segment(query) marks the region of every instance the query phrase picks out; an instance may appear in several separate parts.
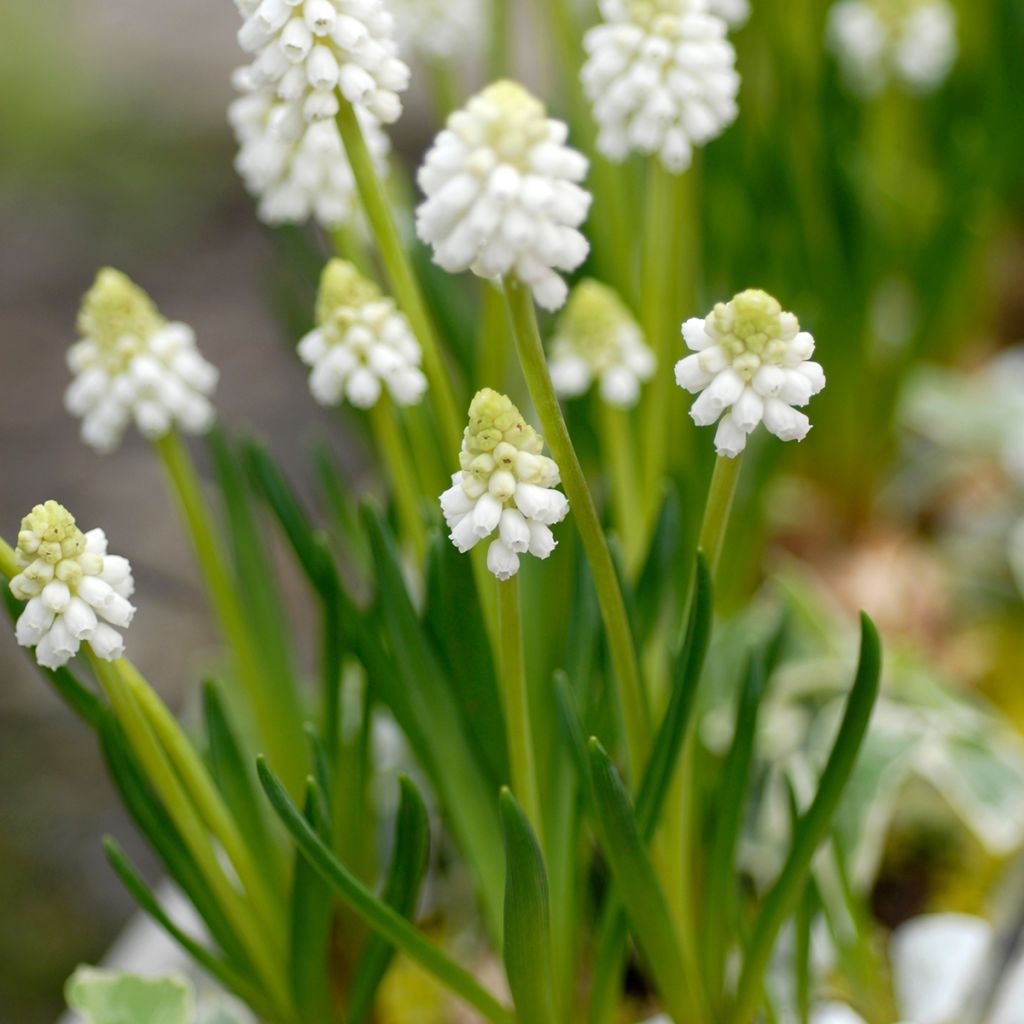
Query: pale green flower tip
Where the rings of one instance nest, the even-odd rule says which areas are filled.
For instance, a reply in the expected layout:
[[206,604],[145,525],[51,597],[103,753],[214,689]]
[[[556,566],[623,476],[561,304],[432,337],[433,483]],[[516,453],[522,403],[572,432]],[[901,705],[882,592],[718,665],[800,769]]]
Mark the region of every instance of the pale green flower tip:
[[717,303],[709,318],[710,325],[716,333],[720,344],[735,355],[750,352],[760,355],[774,342],[784,338],[788,341],[799,329],[799,323],[793,314],[783,312],[781,304],[765,291],[758,289],[749,289],[737,294],[728,303]]
[[616,291],[610,287],[594,279],[585,279],[574,288],[558,324],[558,336],[566,338],[583,351],[593,347],[602,348],[613,342],[618,331],[624,326],[635,326],[635,320]]
[[491,453],[503,442],[511,445],[518,450],[539,454],[543,451],[543,439],[525,419],[510,398],[489,388],[478,391],[470,405],[469,420],[464,437],[463,461],[472,460],[479,456]]
[[535,96],[522,84],[512,79],[500,79],[487,86],[480,94],[480,98],[493,105],[496,111],[500,111],[504,116],[525,122],[546,117],[546,110],[542,101]]
[[17,554],[26,564],[38,558],[51,565],[55,565],[65,558],[75,558],[85,550],[86,538],[77,526],[74,516],[60,503],[52,499],[37,505],[22,521],[17,543]]
[[377,285],[362,275],[354,265],[342,259],[332,259],[326,265],[321,276],[318,294],[316,312],[317,322],[322,325],[336,318],[340,310],[358,309],[370,303],[378,301],[382,298],[382,292]]
[[163,326],[165,322],[149,295],[122,272],[106,266],[99,271],[93,285],[84,296],[77,322],[79,334],[92,339],[104,349],[114,349],[124,337],[145,338]]

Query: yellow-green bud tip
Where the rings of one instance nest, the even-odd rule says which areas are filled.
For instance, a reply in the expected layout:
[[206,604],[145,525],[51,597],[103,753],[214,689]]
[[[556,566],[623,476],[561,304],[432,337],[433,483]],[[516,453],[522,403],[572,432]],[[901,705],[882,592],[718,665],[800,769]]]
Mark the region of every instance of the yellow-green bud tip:
[[127,336],[144,339],[164,325],[164,321],[148,294],[123,273],[109,266],[100,270],[93,285],[84,297],[78,318],[78,330],[82,336],[93,339],[104,349],[113,349]]
[[525,420],[512,400],[488,387],[477,393],[471,403],[469,411],[469,420],[464,437],[464,449],[471,457],[491,452],[503,441],[517,449],[539,455],[543,449],[543,439]]
[[85,536],[78,528],[74,517],[63,505],[52,499],[36,506],[22,521],[18,539],[17,550],[25,560],[40,558],[54,566],[64,558],[74,558],[85,550]]
[[316,314],[317,322],[322,325],[337,317],[340,310],[358,309],[369,303],[380,300],[383,295],[377,285],[362,275],[352,263],[339,259],[332,259],[326,265],[321,276],[317,301]]

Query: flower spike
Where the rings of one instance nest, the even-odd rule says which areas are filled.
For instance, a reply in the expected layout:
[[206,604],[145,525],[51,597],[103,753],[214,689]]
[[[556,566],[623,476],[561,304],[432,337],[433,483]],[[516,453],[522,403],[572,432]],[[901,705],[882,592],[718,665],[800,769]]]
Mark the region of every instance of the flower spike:
[[691,408],[691,416],[698,425],[719,424],[715,442],[718,454],[733,458],[743,452],[748,437],[762,421],[768,430],[782,440],[802,440],[810,430],[809,418],[798,410],[825,387],[825,374],[819,363],[810,361],[815,345],[813,337],[800,329],[796,315],[783,311],[777,300],[761,290],[746,290],[727,303],[719,303],[707,317],[689,319],[681,329],[687,345],[694,353],[677,362],[675,372],[678,385],[699,396]]
[[585,280],[575,287],[561,316],[552,344],[552,353],[549,362],[552,381],[557,392],[565,398],[584,394],[596,379],[599,383],[601,397],[611,405],[623,408],[633,407],[639,398],[641,385],[653,375],[656,363],[654,354],[646,344],[641,329],[616,292],[599,281]]
[[560,480],[556,462],[543,455],[543,439],[525,420],[509,398],[488,388],[477,393],[471,404],[460,456],[461,470],[452,476],[453,485],[439,497],[453,544],[464,553],[497,531],[498,535],[488,549],[487,566],[498,579],[509,579],[519,571],[519,554],[528,553],[545,560],[557,546],[550,526],[563,520],[570,509],[565,495],[555,489]]
[[336,258],[328,263],[322,274],[317,304],[317,327],[303,338],[299,345],[300,358],[312,369],[309,382],[314,398],[323,405],[335,405],[347,400],[358,408],[369,408],[376,404],[385,388],[397,405],[408,406],[419,402],[427,388],[427,380],[420,367],[422,356],[421,349],[404,315],[397,310],[394,300],[384,295],[350,263]]
[[681,173],[691,164],[693,149],[719,135],[737,116],[736,98],[740,80],[735,68],[735,52],[727,37],[727,22],[708,11],[707,0],[600,0],[603,22],[588,31],[583,44],[589,55],[581,77],[599,129],[597,147],[609,160],[622,161],[632,152],[657,155],[668,172]]
[[88,642],[96,656],[112,662],[124,653],[123,637],[117,630],[129,626],[136,611],[129,600],[135,587],[128,559],[107,554],[107,538],[100,528],[83,533],[68,510],[53,499],[35,507],[22,522],[15,554],[20,571],[9,583],[13,596],[27,603],[15,626],[18,644],[34,648],[38,664],[53,670],[66,664],[78,651],[82,642]]
[[549,310],[563,306],[569,289],[557,271],[572,272],[585,260],[590,246],[578,229],[587,216],[592,197],[579,185],[589,168],[585,156],[567,146],[568,128],[563,122],[547,118],[543,104],[519,84],[508,80],[494,83],[451,116],[429,152],[417,177],[426,199],[416,212],[419,238],[433,247],[435,262],[450,272],[471,271],[487,279],[513,274],[530,287],[537,302]]
[[64,394],[67,411],[82,419],[82,439],[101,454],[117,448],[131,419],[149,440],[160,439],[177,426],[192,434],[205,433],[212,425],[216,414],[209,399],[217,384],[218,372],[199,354],[192,329],[183,323],[168,323],[159,313],[149,296],[123,273],[106,267],[84,298],[77,322],[82,339],[68,350],[68,364],[75,378]]

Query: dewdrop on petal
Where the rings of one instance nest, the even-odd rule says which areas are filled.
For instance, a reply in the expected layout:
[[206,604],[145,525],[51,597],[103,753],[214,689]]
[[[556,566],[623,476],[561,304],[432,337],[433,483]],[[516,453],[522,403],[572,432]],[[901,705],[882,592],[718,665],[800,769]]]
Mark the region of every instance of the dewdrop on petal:
[[828,42],[839,62],[846,82],[856,92],[868,96],[880,92],[891,79],[901,81],[913,91],[927,92],[937,88],[949,74],[958,52],[955,9],[945,0],[838,0],[829,11],[827,31]]
[[578,229],[587,216],[592,197],[579,185],[589,168],[585,156],[567,146],[568,126],[547,117],[543,104],[519,84],[506,80],[493,84],[468,102],[466,107],[452,114],[428,153],[417,177],[426,198],[417,211],[417,230],[421,239],[433,247],[435,262],[449,272],[472,271],[485,279],[512,275],[531,288],[537,304],[552,310],[564,305],[568,289],[559,272],[572,272],[585,261],[590,246]]
[[409,86],[410,68],[399,58],[394,33],[394,20],[381,0],[263,0],[251,6],[238,35],[240,47],[255,58],[247,70],[255,88],[271,88],[280,99],[297,104],[306,121],[332,120],[340,110],[339,93],[354,106],[364,108],[385,124],[398,120],[402,108],[399,94]]
[[416,55],[428,60],[456,58],[478,49],[485,36],[486,21],[489,11],[489,0],[390,0],[389,7],[395,19],[395,31],[401,53],[408,57]]
[[602,399],[611,405],[623,408],[633,407],[639,398],[642,384],[652,376],[656,365],[654,354],[646,344],[640,327],[615,291],[600,282],[587,279],[575,287],[561,316],[552,342],[549,369],[555,389],[562,397],[573,397],[583,394],[597,381]]
[[149,296],[123,273],[105,267],[85,297],[76,323],[82,339],[69,348],[67,360],[74,379],[65,393],[65,405],[70,413],[82,419],[81,438],[101,454],[116,449],[131,421],[146,438],[159,439],[176,427],[193,434],[205,433],[214,423],[215,411],[209,399],[217,385],[218,371],[199,354],[192,329],[183,323],[167,322],[159,313]]
[[802,440],[810,430],[810,421],[799,409],[826,386],[822,366],[810,360],[815,348],[811,334],[801,331],[795,314],[783,311],[777,300],[761,290],[746,290],[727,303],[719,303],[706,318],[686,320],[681,331],[692,353],[677,363],[675,370],[677,384],[698,396],[691,409],[691,417],[700,426],[719,423],[715,439],[717,454],[735,458],[745,447],[747,438],[760,423],[781,440]]
[[506,580],[518,573],[521,554],[528,553],[545,560],[557,545],[550,527],[564,519],[570,509],[565,494],[555,489],[560,480],[556,462],[543,455],[543,439],[524,419],[510,399],[488,388],[478,392],[471,404],[460,456],[460,471],[452,476],[453,485],[440,496],[440,504],[454,544],[463,553],[495,534],[487,553],[488,568],[498,579]]
[[121,630],[129,626],[136,611],[129,600],[135,588],[128,560],[107,553],[107,540],[101,528],[83,534],[66,508],[52,500],[36,506],[22,522],[15,554],[20,571],[9,583],[14,597],[27,603],[15,626],[18,644],[35,648],[36,661],[47,669],[59,669],[77,654],[82,643],[87,642],[98,657],[112,662],[125,652]]
[[362,276],[354,266],[336,258],[328,263],[322,274],[317,304],[316,327],[300,341],[298,349],[300,357],[311,369],[309,381],[311,391],[319,403],[330,407],[346,401],[359,408],[369,408],[376,404],[385,390],[398,406],[409,406],[419,402],[427,388],[427,380],[420,367],[423,352],[405,317],[398,309],[393,299],[382,294],[376,285]]
[[[360,210],[356,183],[335,120],[307,123],[298,104],[279,100],[272,88],[253,89],[246,68],[236,76],[236,86],[245,93],[232,103],[227,114],[240,147],[234,164],[248,192],[258,200],[258,217],[269,225],[302,224],[312,218],[327,230],[352,223]],[[375,118],[360,107],[355,109],[379,176],[386,176],[390,141]]]
[[604,21],[586,32],[584,46],[589,56],[580,74],[599,129],[597,147],[609,160],[623,161],[634,151],[658,156],[667,171],[681,173],[691,164],[693,149],[718,136],[737,117],[737,96],[740,79],[735,67],[736,54],[727,37],[728,26],[723,18],[709,12],[707,0],[601,0],[600,7]]

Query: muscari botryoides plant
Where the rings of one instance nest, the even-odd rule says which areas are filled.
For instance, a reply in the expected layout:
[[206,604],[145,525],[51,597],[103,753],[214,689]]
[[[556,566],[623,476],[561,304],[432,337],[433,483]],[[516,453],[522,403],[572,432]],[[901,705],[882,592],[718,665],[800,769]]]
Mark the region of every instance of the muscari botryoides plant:
[[[770,985],[780,934],[807,918],[812,863],[833,821],[867,732],[881,672],[878,636],[867,617],[828,755],[808,792],[795,796],[772,878],[741,877],[740,840],[757,795],[749,786],[762,697],[785,650],[785,635],[745,638],[732,741],[721,754],[705,748],[696,719],[719,582],[750,549],[728,543],[742,464],[811,430],[805,407],[826,383],[811,334],[772,295],[752,287],[701,312],[676,306],[694,288],[678,252],[687,224],[669,217],[609,235],[611,210],[629,206],[633,172],[649,173],[656,202],[691,184],[693,154],[736,119],[738,78],[728,21],[742,22],[746,5],[686,0],[606,0],[579,53],[579,113],[594,118],[578,142],[523,84],[501,77],[451,112],[415,176],[423,199],[411,210],[383,132],[399,118],[409,78],[387,0],[238,0],[247,66],[236,75],[239,170],[268,223],[316,221],[334,247],[298,349],[314,400],[345,415],[346,430],[365,431],[388,490],[385,503],[360,499],[324,448],[314,458],[322,511],[311,513],[263,446],[214,422],[215,372],[186,325],[167,321],[152,299],[122,272],[104,269],[84,299],[66,399],[88,445],[109,459],[133,424],[153,445],[192,546],[226,653],[203,680],[200,722],[186,730],[132,660],[131,617],[147,613],[126,558],[109,554],[106,535],[45,494],[0,546],[15,637],[97,737],[126,809],[203,924],[191,932],[174,922],[114,838],[107,841],[109,861],[137,902],[204,970],[268,1024],[457,1019],[466,1007],[495,1024],[605,1023],[662,1011],[679,1024],[773,1019]],[[159,990],[85,974],[68,989],[74,1004],[96,1024],[192,1019],[188,991],[174,982]],[[269,561],[264,508],[287,542],[318,611],[317,665],[303,665]],[[205,437],[219,500],[209,499],[185,435]],[[415,57],[430,64],[453,52],[440,26]],[[381,767],[381,735],[398,747],[405,774]],[[576,25],[575,5],[558,3],[550,13]],[[414,976],[428,979],[436,1012],[425,1002]],[[448,76],[435,90],[449,99],[461,80]],[[591,138],[601,161],[588,187]]]

